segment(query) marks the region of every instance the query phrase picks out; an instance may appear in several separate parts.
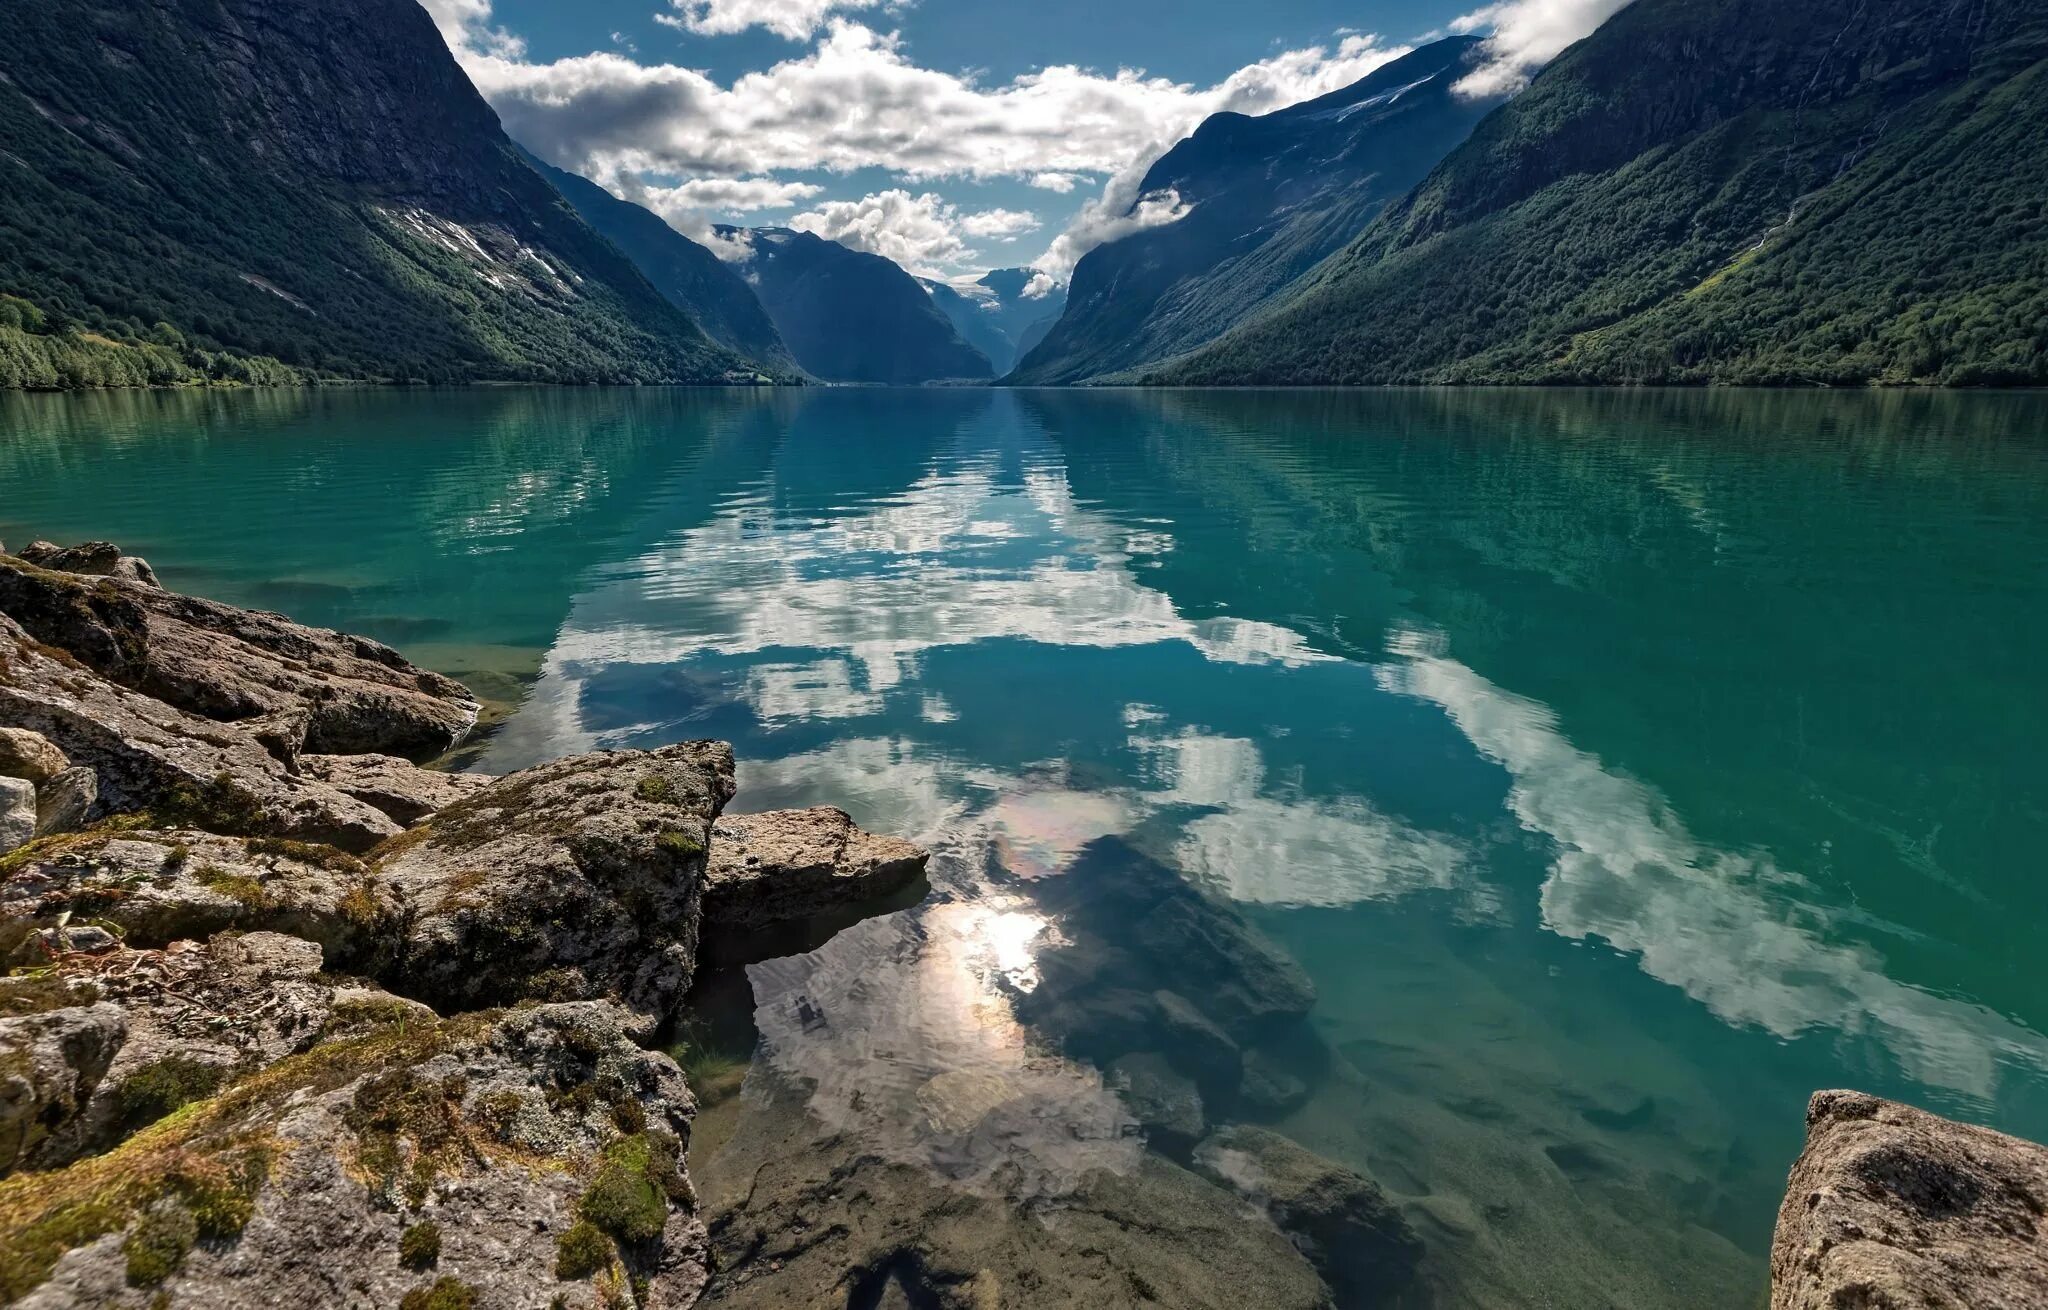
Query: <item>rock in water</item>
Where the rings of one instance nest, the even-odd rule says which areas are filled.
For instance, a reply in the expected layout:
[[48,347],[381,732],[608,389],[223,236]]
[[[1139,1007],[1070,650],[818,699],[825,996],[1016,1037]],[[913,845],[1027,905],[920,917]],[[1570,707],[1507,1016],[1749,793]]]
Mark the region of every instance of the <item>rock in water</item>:
[[751,930],[786,921],[798,920],[892,894],[921,876],[930,854],[908,841],[861,831],[846,812],[830,806],[720,817],[713,829],[704,905],[706,931]]
[[0,855],[16,850],[34,837],[36,828],[36,789],[34,785],[21,778],[0,777]]
[[1374,1182],[1273,1132],[1256,1127],[1234,1126],[1210,1136],[1195,1151],[1199,1169],[1263,1207],[1277,1227],[1294,1238],[1346,1305],[1371,1306],[1384,1303],[1410,1282],[1425,1251],[1420,1240]]
[[1807,1145],[1791,1172],[1772,1247],[1772,1310],[1838,1310],[1850,1306],[1889,1310],[2031,1310],[2048,1304],[2048,1148],[1979,1127],[1961,1125],[1908,1106],[1851,1091],[1820,1091],[1809,1103]]
[[1119,1093],[1131,1114],[1145,1129],[1154,1142],[1167,1149],[1183,1151],[1201,1138],[1206,1126],[1202,1096],[1194,1081],[1177,1073],[1165,1057],[1152,1051],[1119,1056],[1105,1072],[1105,1082]]
[[70,766],[62,751],[39,734],[26,729],[0,726],[0,776],[20,778],[39,785]]
[[195,715],[225,722],[256,720],[296,710],[307,714],[302,748],[317,753],[387,753],[420,757],[447,750],[472,728],[479,706],[460,684],[409,664],[390,649],[365,638],[295,624],[281,616],[170,593],[152,586],[0,557],[0,609],[39,641],[61,649],[103,677]]
[[527,999],[616,998],[651,1025],[668,1016],[688,988],[694,970],[711,823],[734,791],[732,754],[725,743],[695,742],[649,751],[600,752],[558,761],[497,780],[387,845],[375,861],[377,881],[398,897],[410,918],[393,987],[441,1008],[466,1009]]

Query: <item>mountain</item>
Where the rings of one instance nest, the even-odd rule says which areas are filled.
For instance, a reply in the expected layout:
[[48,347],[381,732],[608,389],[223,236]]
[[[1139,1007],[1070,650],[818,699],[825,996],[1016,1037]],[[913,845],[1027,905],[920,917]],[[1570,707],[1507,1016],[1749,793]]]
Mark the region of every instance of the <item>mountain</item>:
[[2043,384],[2048,375],[2048,12],[2024,0],[1639,0],[1551,64],[1413,191],[1274,310],[1188,357],[1132,375],[1151,382],[1300,384],[1426,382]]
[[1098,247],[1082,258],[1074,270],[1065,314],[1008,380],[1036,384],[1074,382],[1178,354],[1216,338],[1358,235],[1385,204],[1401,196],[1468,135],[1495,102],[1462,97],[1451,88],[1466,71],[1478,39],[1462,37],[1436,42],[1386,64],[1361,81],[1320,98],[1257,118],[1233,113],[1215,114],[1153,165],[1140,185],[1142,197],[1172,192],[1188,210],[1184,217]]
[[73,386],[130,379],[133,367],[153,369],[148,380],[247,376],[594,382],[715,381],[743,363],[708,339],[522,160],[415,0],[187,0],[142,4],[71,0],[61,4],[7,3],[0,71],[0,294],[0,383]]
[[671,303],[686,313],[711,340],[755,362],[793,372],[797,366],[753,290],[730,265],[644,207],[622,199],[580,175],[553,166],[521,148],[523,157],[563,195],[589,225],[617,246]]
[[753,254],[737,268],[752,287],[799,365],[820,380],[906,386],[936,380],[989,380],[994,372],[988,359],[964,340],[921,285],[893,261],[807,233],[783,228],[742,229],[723,226],[715,230],[722,239],[748,242]]
[[1032,269],[992,270],[968,285],[923,278],[918,279],[965,341],[987,356],[998,376],[1007,372],[1059,317],[1065,299],[1063,289],[1036,296],[1024,294],[1036,276]]

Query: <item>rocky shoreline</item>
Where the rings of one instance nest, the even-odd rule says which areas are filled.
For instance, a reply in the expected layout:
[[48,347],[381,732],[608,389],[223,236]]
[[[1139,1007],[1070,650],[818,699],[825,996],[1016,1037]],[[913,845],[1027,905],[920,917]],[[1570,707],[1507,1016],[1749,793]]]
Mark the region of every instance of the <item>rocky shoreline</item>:
[[[718,741],[582,755],[495,778],[423,768],[470,733],[480,706],[468,690],[377,643],[166,591],[148,564],[107,544],[36,545],[0,558],[0,1219],[0,1303],[37,1307],[335,1305],[418,1310],[788,1304],[909,1307],[1409,1305],[1425,1244],[1376,1183],[1265,1127],[1297,1105],[1323,1053],[1304,1020],[1315,1000],[1310,980],[1236,914],[1135,853],[1101,847],[1040,895],[1065,936],[1038,964],[1059,985],[1019,999],[1017,1014],[1046,1043],[1097,1065],[1124,1118],[1106,1127],[1122,1167],[1091,1169],[1050,1209],[958,1187],[810,1118],[815,1102],[766,1078],[705,1196],[687,1166],[701,1092],[665,1051],[701,968],[785,954],[792,930],[850,923],[916,895],[930,854],[826,807],[732,816],[733,752]],[[1829,1306],[2022,1306],[2048,1303],[2048,1151],[1855,1093],[1817,1094],[1772,1251],[1774,1310]],[[975,1134],[1006,1132],[989,1086],[946,1073],[914,1088],[932,1134],[969,1152]],[[1127,935],[1172,968],[1129,959]]]

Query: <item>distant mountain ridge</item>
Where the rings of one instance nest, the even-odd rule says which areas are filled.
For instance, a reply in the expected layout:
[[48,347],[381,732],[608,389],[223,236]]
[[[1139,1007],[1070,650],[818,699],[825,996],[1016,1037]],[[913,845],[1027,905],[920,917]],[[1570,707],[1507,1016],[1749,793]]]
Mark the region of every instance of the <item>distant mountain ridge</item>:
[[[79,0],[60,4],[9,3],[0,66],[0,290],[36,307],[0,316],[14,351],[68,357],[88,348],[110,359],[148,339],[191,358],[272,356],[303,376],[592,382],[718,381],[747,364],[709,340],[524,162],[414,0],[212,0],[138,5]],[[39,378],[31,358],[17,385],[76,385],[94,378]]]
[[718,227],[720,239],[749,243],[753,254],[736,269],[753,289],[798,364],[819,380],[849,383],[912,385],[935,381],[988,381],[995,375],[988,359],[964,340],[920,284],[893,261],[809,233],[785,228]]
[[1056,322],[1066,301],[1063,287],[1035,296],[1025,295],[1037,275],[1030,268],[995,269],[966,285],[925,278],[918,279],[965,340],[988,358],[996,375],[1005,374]]
[[522,156],[571,203],[588,224],[618,247],[668,300],[686,313],[710,339],[746,358],[778,370],[794,371],[797,365],[752,288],[732,267],[710,250],[682,234],[647,208],[620,198],[581,175],[552,166],[521,147]]
[[1416,188],[1276,307],[1185,358],[1131,370],[1120,380],[1207,384],[1498,383],[2044,384],[2048,368],[2048,11],[2023,0],[1813,0],[1793,7],[1761,0],[1637,0],[1545,69]]
[[1433,43],[1384,65],[1357,83],[1316,99],[1258,117],[1226,112],[1212,116],[1147,170],[1140,195],[1174,193],[1189,210],[1184,217],[1095,248],[1074,269],[1065,313],[1008,379],[1021,384],[1071,383],[1180,354],[1227,331],[1359,234],[1386,203],[1399,197],[1469,134],[1495,102],[1469,99],[1451,89],[1468,68],[1478,38],[1458,37]]

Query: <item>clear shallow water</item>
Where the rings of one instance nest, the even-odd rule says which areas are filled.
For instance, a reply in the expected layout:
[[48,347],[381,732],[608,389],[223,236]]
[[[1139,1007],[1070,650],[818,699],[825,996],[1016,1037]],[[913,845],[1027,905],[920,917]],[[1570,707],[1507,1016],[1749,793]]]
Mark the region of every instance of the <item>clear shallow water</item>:
[[376,635],[518,707],[476,764],[495,772],[590,748],[725,736],[743,758],[740,809],[831,802],[938,851],[925,902],[749,972],[761,1077],[791,1080],[820,1121],[968,1187],[1054,1200],[1088,1168],[1128,1169],[1137,1146],[1094,1061],[1052,1051],[1032,1022],[1092,939],[1145,955],[1092,887],[1118,887],[1151,862],[1237,906],[1312,976],[1321,1063],[1309,1102],[1277,1126],[1310,1147],[1368,1170],[1409,1206],[1441,1304],[1754,1306],[1776,1204],[1813,1088],[1849,1084],[2048,1139],[2044,729],[2048,729],[2048,397],[1689,393],[467,392],[0,399],[0,540],[110,538],[150,558],[172,586]]

